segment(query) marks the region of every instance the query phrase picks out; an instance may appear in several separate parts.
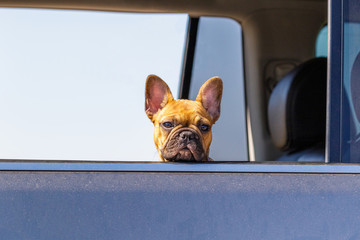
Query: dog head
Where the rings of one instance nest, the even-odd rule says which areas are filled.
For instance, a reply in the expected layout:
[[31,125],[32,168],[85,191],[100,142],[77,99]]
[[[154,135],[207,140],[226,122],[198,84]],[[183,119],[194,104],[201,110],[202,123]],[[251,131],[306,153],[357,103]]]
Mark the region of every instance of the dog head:
[[160,78],[154,74],[147,77],[145,92],[145,111],[150,120],[153,122],[155,128],[154,137],[155,144],[161,159],[164,161],[209,161],[209,149],[212,138],[212,134],[211,130],[212,126],[218,119],[220,115],[220,106],[223,86],[222,81],[219,77],[215,77],[211,78],[204,83],[200,89],[195,101],[181,99],[175,101],[167,84]]

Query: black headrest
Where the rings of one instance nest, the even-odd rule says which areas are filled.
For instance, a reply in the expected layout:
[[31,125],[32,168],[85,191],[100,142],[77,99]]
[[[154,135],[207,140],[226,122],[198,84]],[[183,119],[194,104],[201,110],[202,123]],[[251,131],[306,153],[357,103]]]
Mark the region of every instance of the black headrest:
[[276,86],[270,96],[268,107],[268,117],[270,133],[275,146],[284,151],[296,151],[311,146],[320,142],[325,141],[326,117],[326,102],[327,62],[326,58],[314,58],[298,66],[285,76]]

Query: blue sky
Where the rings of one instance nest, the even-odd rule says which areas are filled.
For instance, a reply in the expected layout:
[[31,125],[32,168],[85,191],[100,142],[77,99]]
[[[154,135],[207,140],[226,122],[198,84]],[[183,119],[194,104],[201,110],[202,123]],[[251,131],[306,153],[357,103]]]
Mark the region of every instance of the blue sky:
[[147,75],[156,74],[166,80],[175,95],[177,95],[184,48],[187,14],[142,14],[54,10],[10,9],[0,9],[0,64],[3,68],[0,72],[0,110],[2,114],[0,121],[0,158],[19,159],[125,160],[157,160],[157,154],[153,142],[153,129],[152,124],[144,113],[144,86]]

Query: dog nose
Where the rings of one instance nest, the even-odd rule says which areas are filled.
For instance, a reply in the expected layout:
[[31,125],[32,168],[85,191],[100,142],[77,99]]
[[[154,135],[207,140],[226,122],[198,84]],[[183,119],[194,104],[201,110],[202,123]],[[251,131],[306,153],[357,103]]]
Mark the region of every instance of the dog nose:
[[197,135],[191,131],[184,131],[180,133],[180,138],[183,140],[187,140],[189,141],[197,139]]

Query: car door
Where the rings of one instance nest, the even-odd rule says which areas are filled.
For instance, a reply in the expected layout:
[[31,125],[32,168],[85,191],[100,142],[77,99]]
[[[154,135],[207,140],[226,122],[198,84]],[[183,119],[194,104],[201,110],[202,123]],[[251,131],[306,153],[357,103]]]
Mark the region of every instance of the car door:
[[[350,100],[348,86],[352,94],[356,94],[357,88],[351,89],[351,76],[357,57],[351,54],[360,48],[353,34],[346,35],[347,31],[358,33],[356,11],[360,5],[359,1],[353,0],[330,1],[329,29],[330,33],[329,48],[329,76],[326,163],[268,162],[216,162],[199,164],[140,162],[62,161],[6,160],[0,161],[0,210],[1,234],[4,239],[295,239],[358,239],[360,235],[358,228],[360,220],[360,198],[358,190],[360,186],[360,165],[343,163],[350,159],[356,161],[358,154],[348,154],[348,149],[343,146],[349,143],[347,136],[357,136],[354,132],[357,128],[346,128],[352,116],[348,106]],[[351,105],[354,109],[357,101],[351,101]]]

